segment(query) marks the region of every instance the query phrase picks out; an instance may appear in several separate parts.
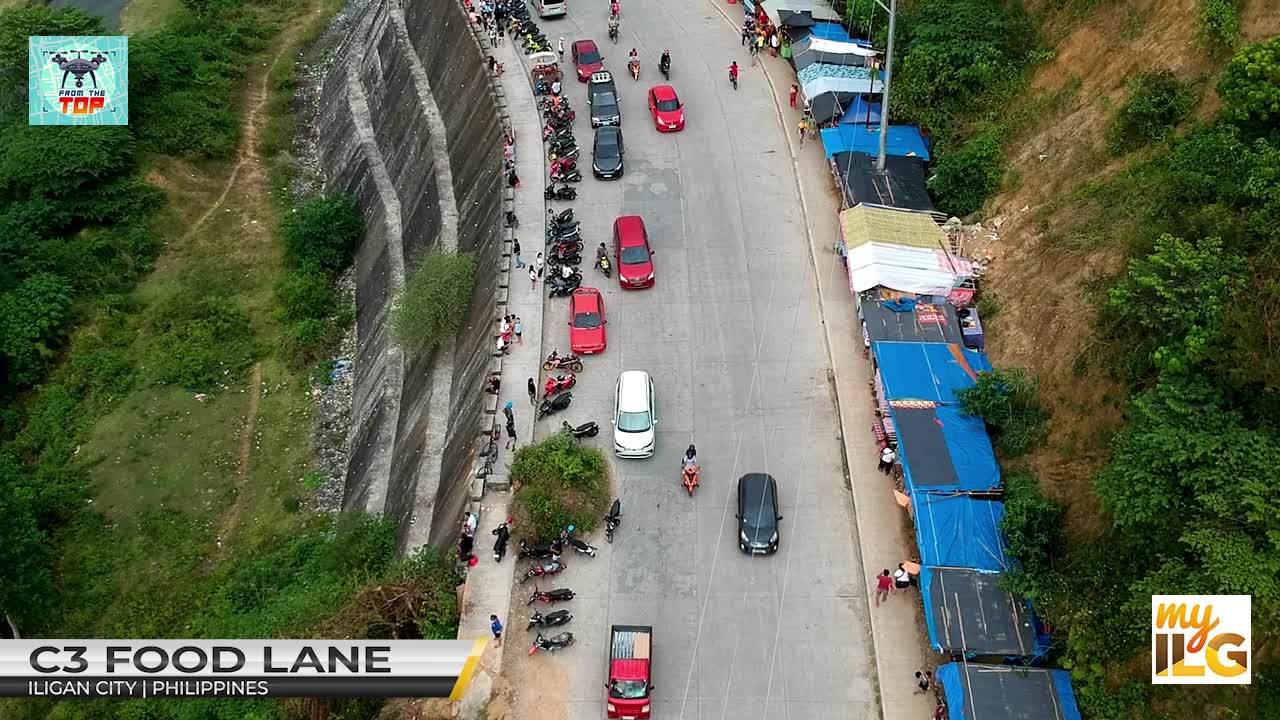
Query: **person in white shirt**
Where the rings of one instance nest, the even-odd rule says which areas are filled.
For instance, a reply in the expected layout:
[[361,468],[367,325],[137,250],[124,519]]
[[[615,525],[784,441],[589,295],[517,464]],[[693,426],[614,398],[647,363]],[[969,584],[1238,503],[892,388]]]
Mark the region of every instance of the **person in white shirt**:
[[894,463],[896,459],[896,454],[891,447],[885,447],[882,451],[878,467],[880,471],[887,475],[891,472]]
[[894,574],[894,581],[895,591],[905,589],[911,586],[912,580],[910,573],[905,568],[904,563],[899,563],[898,567]]

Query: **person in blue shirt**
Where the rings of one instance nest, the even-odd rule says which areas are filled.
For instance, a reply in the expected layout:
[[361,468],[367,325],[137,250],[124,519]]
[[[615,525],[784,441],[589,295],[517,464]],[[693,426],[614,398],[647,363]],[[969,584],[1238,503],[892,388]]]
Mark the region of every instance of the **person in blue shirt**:
[[491,629],[495,639],[494,646],[497,647],[501,645],[501,639],[503,628],[503,626],[496,614],[491,616]]

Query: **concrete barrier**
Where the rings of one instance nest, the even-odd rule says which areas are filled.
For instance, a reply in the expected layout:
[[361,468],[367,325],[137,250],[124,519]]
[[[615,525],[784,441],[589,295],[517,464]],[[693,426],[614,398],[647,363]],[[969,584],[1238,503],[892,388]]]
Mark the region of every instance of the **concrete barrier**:
[[[367,229],[356,257],[357,346],[352,413],[352,449],[347,471],[343,508],[388,514],[398,522],[400,551],[426,544],[447,549],[456,539],[456,523],[470,497],[480,433],[494,422],[482,385],[492,365],[491,352],[506,241],[502,160],[503,119],[482,53],[456,0],[368,0],[353,24],[321,89],[318,150],[328,190],[353,193],[367,218]],[[430,354],[405,354],[390,340],[388,322],[394,302],[417,256],[435,247],[476,254],[479,266],[470,311],[462,333]]]

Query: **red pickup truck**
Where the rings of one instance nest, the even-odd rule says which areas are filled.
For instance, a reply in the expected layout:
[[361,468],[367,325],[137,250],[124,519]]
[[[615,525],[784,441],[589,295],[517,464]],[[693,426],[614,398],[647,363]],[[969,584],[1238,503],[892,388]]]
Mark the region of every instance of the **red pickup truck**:
[[650,718],[650,694],[653,689],[651,672],[652,644],[652,626],[613,625],[611,629],[607,690],[607,719],[641,720]]

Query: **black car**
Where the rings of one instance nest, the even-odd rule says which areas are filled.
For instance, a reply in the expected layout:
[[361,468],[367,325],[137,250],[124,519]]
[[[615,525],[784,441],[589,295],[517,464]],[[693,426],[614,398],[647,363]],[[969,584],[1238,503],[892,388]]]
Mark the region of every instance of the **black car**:
[[590,110],[590,120],[593,128],[605,125],[620,125],[621,121],[617,89],[610,73],[606,71],[591,74],[588,87],[587,99]]
[[738,478],[737,517],[739,521],[739,546],[742,551],[752,554],[771,554],[777,551],[779,544],[779,528],[778,523],[781,519],[777,497],[777,483],[773,477],[764,473],[750,473]]
[[594,136],[592,154],[592,169],[595,177],[604,179],[621,177],[624,170],[623,155],[624,157],[623,139],[621,129],[615,126],[606,126],[597,129]]

